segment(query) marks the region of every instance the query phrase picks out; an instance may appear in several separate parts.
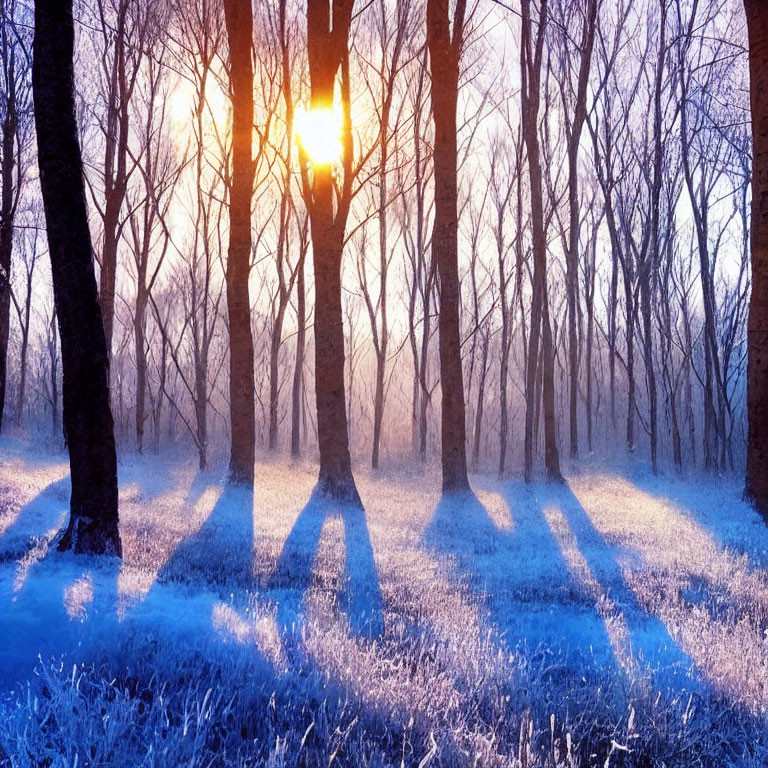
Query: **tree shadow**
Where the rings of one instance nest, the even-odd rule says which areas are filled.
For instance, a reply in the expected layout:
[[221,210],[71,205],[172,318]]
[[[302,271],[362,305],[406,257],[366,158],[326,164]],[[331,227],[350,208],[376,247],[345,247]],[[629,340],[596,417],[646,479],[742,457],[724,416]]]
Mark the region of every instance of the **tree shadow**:
[[543,518],[548,509],[555,514],[559,513],[568,530],[562,531],[563,541],[560,548],[567,547],[569,538],[575,547],[576,558],[581,564],[576,566],[580,573],[580,579],[586,590],[598,599],[618,635],[625,633],[631,656],[647,663],[657,685],[664,679],[668,683],[689,677],[694,663],[671,636],[665,624],[656,616],[648,612],[639,602],[634,592],[625,579],[618,561],[616,548],[610,545],[595,526],[587,512],[568,485],[544,486],[536,498]]
[[[231,587],[246,591],[253,587],[253,554],[254,544],[253,521],[253,488],[225,484],[219,497],[206,520],[195,534],[181,541],[157,573],[155,585],[169,582],[206,587],[229,596]],[[192,483],[185,504],[195,504],[209,484],[206,479],[198,475]]]
[[[621,651],[615,619],[624,622],[631,657],[638,655],[654,669],[669,670],[672,674],[687,673],[692,663],[670,636],[663,623],[643,610],[623,577],[614,552],[603,539],[569,488],[541,484],[531,487],[515,482],[503,484],[501,492],[514,518],[511,530],[500,529],[474,494],[442,498],[422,537],[422,545],[436,554],[452,556],[469,575],[475,591],[481,595],[490,620],[506,643],[533,649],[549,646],[566,651],[584,654],[605,674],[629,668]],[[593,578],[586,584],[567,557],[562,540],[556,535],[547,511],[559,509],[574,539],[576,554]],[[615,611],[606,611],[606,598],[614,601]]]
[[69,506],[69,497],[71,486],[69,474],[59,480],[51,483],[34,498],[22,507],[13,520],[0,536],[0,562],[20,558],[29,548],[31,543],[41,538],[50,531],[66,523]]
[[702,482],[680,482],[677,478],[663,482],[659,478],[641,477],[621,478],[632,484],[638,491],[675,508],[677,512],[691,521],[710,537],[720,550],[728,549],[738,555],[746,555],[752,568],[768,568],[768,527],[762,518],[742,496],[742,487],[731,480],[725,480],[719,483],[712,477],[705,477]]
[[355,635],[374,638],[383,634],[383,601],[364,509],[356,504],[345,505],[332,501],[315,491],[299,514],[285,541],[274,571],[267,584],[268,588],[279,592],[277,611],[278,624],[284,632],[299,624],[302,613],[304,596],[312,584],[312,573],[324,524],[327,519],[338,517],[343,521],[345,550],[345,583],[340,596],[340,604]]
[[109,646],[118,621],[116,612],[120,559],[108,556],[90,557],[57,552],[55,532],[68,509],[69,476],[50,485],[25,507],[17,520],[19,532],[3,539],[2,559],[18,559],[9,572],[10,578],[0,580],[0,675],[0,687],[9,689],[30,676],[39,661],[46,663],[56,662],[66,657],[68,664],[91,661],[104,653],[105,646]]

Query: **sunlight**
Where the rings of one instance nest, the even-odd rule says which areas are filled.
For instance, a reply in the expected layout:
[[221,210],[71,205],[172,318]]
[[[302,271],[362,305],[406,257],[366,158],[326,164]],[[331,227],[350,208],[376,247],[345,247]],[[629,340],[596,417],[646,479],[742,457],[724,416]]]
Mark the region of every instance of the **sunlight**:
[[88,604],[92,603],[94,598],[93,579],[90,572],[86,572],[78,579],[64,588],[63,599],[66,612],[70,619],[84,619],[86,614],[86,608]]
[[301,147],[307,154],[314,165],[331,165],[341,157],[343,151],[342,142],[342,115],[340,109],[333,107],[311,109],[308,111],[298,108],[295,115],[295,134]]

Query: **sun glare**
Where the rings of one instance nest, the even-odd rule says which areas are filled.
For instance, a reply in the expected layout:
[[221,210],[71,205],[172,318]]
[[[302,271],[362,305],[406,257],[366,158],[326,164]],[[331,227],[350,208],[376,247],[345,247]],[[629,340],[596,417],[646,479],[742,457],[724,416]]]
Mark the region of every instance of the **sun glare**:
[[342,116],[340,110],[332,108],[316,108],[308,111],[301,109],[297,110],[295,117],[295,134],[300,145],[315,165],[328,165],[337,161],[342,156]]

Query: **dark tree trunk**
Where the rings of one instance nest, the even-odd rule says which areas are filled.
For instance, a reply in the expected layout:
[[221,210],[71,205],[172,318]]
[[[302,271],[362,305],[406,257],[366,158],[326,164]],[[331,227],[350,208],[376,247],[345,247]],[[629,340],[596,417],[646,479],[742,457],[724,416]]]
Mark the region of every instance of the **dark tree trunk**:
[[230,234],[226,278],[230,344],[230,383],[231,451],[229,471],[230,482],[249,486],[253,484],[255,456],[254,355],[250,313],[249,282],[251,248],[251,204],[254,176],[252,153],[253,115],[253,80],[252,47],[253,22],[251,0],[224,0],[224,10],[230,53],[230,74],[233,108],[233,122],[232,179],[230,191]]
[[747,462],[744,494],[768,522],[768,403],[768,26],[765,19],[766,3],[762,0],[745,0],[749,37],[750,84],[753,142],[752,200],[752,283],[748,323],[748,354],[747,381],[748,437]]
[[5,114],[2,127],[2,159],[0,167],[0,183],[2,190],[0,201],[0,431],[2,427],[6,394],[7,370],[7,356],[10,326],[11,278],[11,269],[13,238],[13,228],[16,196],[14,189],[15,147],[18,129],[18,118],[16,100],[15,46],[9,43],[7,29],[4,27],[0,36],[0,43],[3,47],[2,62],[7,86]]
[[441,419],[443,492],[460,492],[469,490],[466,455],[465,403],[462,364],[459,316],[460,288],[458,269],[457,111],[459,64],[462,45],[465,4],[464,0],[458,0],[454,13],[452,34],[450,28],[448,0],[427,0],[427,37],[433,86],[432,99],[435,134],[434,146],[435,210],[432,240],[432,258],[436,261],[440,292],[439,341],[441,376],[442,412]]
[[33,91],[41,188],[45,212],[56,309],[61,335],[63,374],[64,425],[69,449],[72,487],[69,525],[58,547],[78,552],[122,554],[118,525],[118,502],[116,456],[108,383],[108,357],[97,293],[87,215],[82,167],[75,115],[73,61],[74,30],[71,0],[38,0],[35,5]]

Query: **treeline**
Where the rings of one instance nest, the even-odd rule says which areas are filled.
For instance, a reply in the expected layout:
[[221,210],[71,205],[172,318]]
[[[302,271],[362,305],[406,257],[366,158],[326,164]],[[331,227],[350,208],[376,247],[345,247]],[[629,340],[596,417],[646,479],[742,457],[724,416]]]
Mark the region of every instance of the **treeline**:
[[[426,0],[228,2],[224,0],[78,0],[75,4],[75,104],[118,444],[157,451],[177,442],[193,443],[202,469],[215,449],[229,445],[232,475],[251,480],[254,446],[321,456],[321,488],[355,500],[349,453],[368,458],[373,467],[441,455],[446,489],[466,486],[466,467],[533,478],[541,463],[552,480],[561,477],[561,456],[637,454],[652,465],[720,471],[742,468],[746,454],[746,323],[750,284],[750,176],[752,159],[744,8],[737,0],[523,0],[514,3]],[[61,352],[48,273],[31,93],[33,10],[23,0],[3,0],[1,41],[0,386],[3,426],[46,423],[60,433]],[[315,163],[294,129],[314,106],[338,113],[339,154],[331,163]]]

